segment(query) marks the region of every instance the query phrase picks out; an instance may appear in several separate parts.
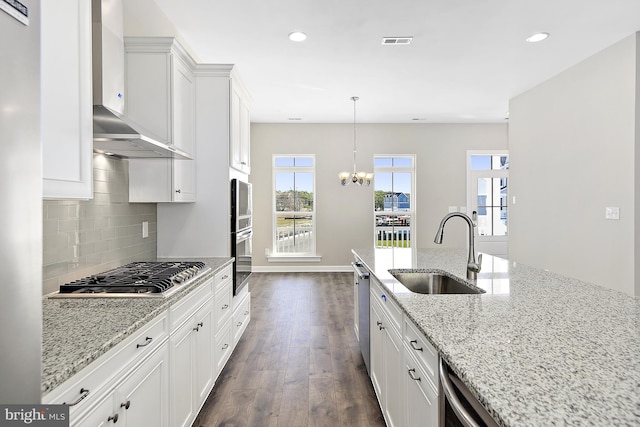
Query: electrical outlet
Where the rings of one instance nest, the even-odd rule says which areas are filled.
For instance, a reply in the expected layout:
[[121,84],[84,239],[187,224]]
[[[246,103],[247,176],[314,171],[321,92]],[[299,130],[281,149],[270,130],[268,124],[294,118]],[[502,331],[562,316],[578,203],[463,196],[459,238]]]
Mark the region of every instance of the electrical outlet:
[[619,220],[620,218],[620,208],[618,207],[606,207],[605,210],[605,219],[615,220]]

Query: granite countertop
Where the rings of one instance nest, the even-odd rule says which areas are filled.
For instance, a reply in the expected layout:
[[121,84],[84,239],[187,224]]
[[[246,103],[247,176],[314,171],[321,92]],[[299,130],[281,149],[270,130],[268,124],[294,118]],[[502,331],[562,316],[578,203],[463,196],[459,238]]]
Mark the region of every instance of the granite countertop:
[[407,249],[354,249],[353,252],[388,290],[390,294],[436,348],[444,359],[502,426],[566,425],[571,426],[640,426],[640,298],[503,259],[484,254],[482,268],[477,280],[468,282],[488,291],[479,295],[423,295],[410,292],[386,271],[391,268],[418,268],[442,270],[464,279],[466,274],[467,251],[454,249],[425,249],[412,252]]
[[[220,258],[188,258],[189,261],[201,261],[211,268],[210,272],[167,298],[55,298],[43,297],[42,389],[43,396],[48,393],[125,339],[167,309],[216,273],[233,262],[233,258],[222,257]],[[158,261],[177,260],[188,260],[177,258],[163,258]]]

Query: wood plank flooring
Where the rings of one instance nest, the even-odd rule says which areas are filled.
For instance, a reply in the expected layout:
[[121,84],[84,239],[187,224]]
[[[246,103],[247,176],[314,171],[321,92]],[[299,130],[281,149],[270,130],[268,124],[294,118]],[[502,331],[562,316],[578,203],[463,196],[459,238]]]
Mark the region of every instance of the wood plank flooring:
[[251,321],[194,424],[195,427],[230,426],[302,427],[313,426],[385,426],[384,422],[353,331],[353,273],[253,273],[250,285],[251,297]]

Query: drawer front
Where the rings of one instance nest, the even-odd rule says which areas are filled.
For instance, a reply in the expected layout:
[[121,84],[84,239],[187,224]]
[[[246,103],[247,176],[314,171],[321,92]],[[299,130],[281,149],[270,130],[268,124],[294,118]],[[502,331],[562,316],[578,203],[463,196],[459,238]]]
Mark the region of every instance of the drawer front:
[[215,301],[214,310],[216,321],[216,330],[220,329],[224,323],[228,321],[231,317],[233,308],[232,307],[233,290],[232,289],[232,282],[230,281],[223,285],[215,294]]
[[202,284],[170,308],[171,331],[173,331],[188,319],[212,294],[212,284],[214,279],[211,279]]
[[166,341],[168,334],[168,321],[166,312],[154,319],[138,331],[109,351],[47,395],[43,397],[43,403],[61,404],[65,403],[70,405],[70,415],[73,419],[75,414],[79,414],[99,400],[109,388],[117,382],[122,372],[129,370]]
[[229,358],[233,350],[233,333],[231,319],[218,331],[215,337],[217,369],[216,377],[221,372]]
[[438,369],[438,354],[435,348],[428,342],[424,336],[410,320],[405,319],[405,345],[409,354],[410,352],[422,367],[433,384],[439,384]]
[[220,288],[225,284],[225,282],[232,280],[232,265],[229,265],[217,273],[215,274],[214,279],[215,284],[214,284],[216,291]]
[[400,333],[403,318],[402,311],[389,294],[373,277],[370,282],[370,290],[372,299],[378,301],[383,308],[386,314],[389,318],[396,331]]
[[239,305],[234,311],[233,316],[234,342],[234,346],[236,345],[250,321],[250,293],[247,293]]

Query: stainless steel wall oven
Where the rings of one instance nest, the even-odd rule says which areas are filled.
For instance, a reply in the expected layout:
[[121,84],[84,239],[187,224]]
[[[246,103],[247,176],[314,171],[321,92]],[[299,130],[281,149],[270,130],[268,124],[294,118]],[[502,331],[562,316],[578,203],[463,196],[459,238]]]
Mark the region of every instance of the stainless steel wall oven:
[[252,268],[252,187],[250,183],[244,182],[237,179],[231,179],[231,256],[235,258],[233,266],[233,296],[237,295],[243,287],[248,284]]

